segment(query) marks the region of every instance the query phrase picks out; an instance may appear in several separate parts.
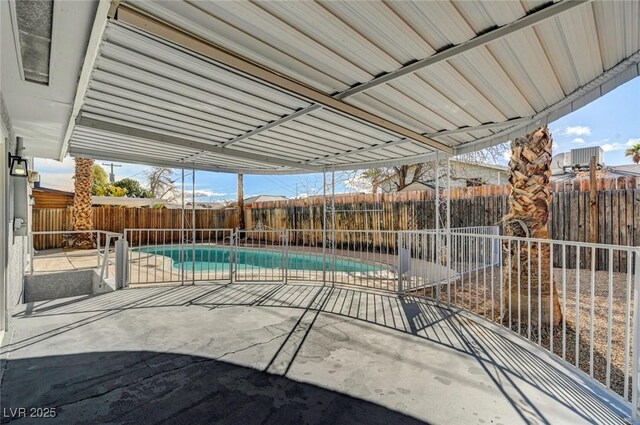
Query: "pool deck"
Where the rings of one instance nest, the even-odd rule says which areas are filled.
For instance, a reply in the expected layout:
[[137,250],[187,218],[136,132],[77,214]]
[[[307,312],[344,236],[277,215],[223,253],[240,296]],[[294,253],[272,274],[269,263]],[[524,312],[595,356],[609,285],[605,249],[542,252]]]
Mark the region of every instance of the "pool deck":
[[[594,380],[509,332],[483,320],[439,306],[427,300],[353,288],[265,283],[261,284],[204,284],[192,286],[130,288],[106,294],[29,303],[13,319],[14,332],[6,337],[2,349],[2,408],[55,407],[57,415],[45,423],[147,423],[232,424],[363,423],[502,424],[537,423],[560,424],[624,424],[630,406]],[[10,423],[30,423],[30,419],[14,418]]]

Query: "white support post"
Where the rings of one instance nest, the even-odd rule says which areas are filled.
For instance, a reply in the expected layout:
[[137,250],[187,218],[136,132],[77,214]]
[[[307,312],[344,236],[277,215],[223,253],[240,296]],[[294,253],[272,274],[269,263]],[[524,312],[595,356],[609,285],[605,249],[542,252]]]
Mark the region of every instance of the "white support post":
[[[180,242],[180,262],[182,266],[184,263],[184,253],[185,231],[185,171],[182,167],[181,174],[181,219]],[[184,285],[184,267],[181,267],[180,270],[181,281],[181,285]]]
[[335,211],[335,168],[336,167],[332,166],[332,182],[331,205],[331,210],[332,240],[332,285],[335,285],[336,277],[336,234]]
[[449,156],[447,156],[447,165],[446,169],[447,173],[446,210],[446,245],[447,289],[447,304],[450,305],[451,295],[451,267],[452,263],[451,259],[452,251],[451,249],[452,245],[451,222],[451,210],[450,206],[451,196],[451,160]]
[[436,151],[435,162],[435,205],[434,203],[435,211],[435,243],[434,262],[436,271],[435,275],[436,281],[436,300],[440,301],[440,290],[441,292],[440,284],[441,280],[440,277],[440,267],[441,239],[440,235],[441,223],[440,200],[440,155],[438,151]]
[[115,279],[116,289],[121,289],[127,286],[128,278],[127,274],[128,272],[128,243],[126,239],[122,238],[118,238],[115,243],[115,264],[116,274]]
[[[441,284],[446,278],[447,290],[447,303],[450,302],[451,256],[451,231],[450,200],[451,182],[450,178],[451,172],[449,155],[443,154],[436,151],[435,178],[435,245],[434,262],[436,266],[436,298],[439,302],[441,298]],[[443,190],[442,177],[446,177],[446,189]]]
[[192,227],[192,257],[191,261],[192,265],[192,285],[195,285],[195,276],[196,250],[195,246],[196,240],[196,228],[195,197],[195,175],[196,173],[194,168],[192,171]]
[[323,209],[322,232],[322,239],[323,237],[322,246],[322,253],[323,275],[323,286],[326,285],[326,242],[327,236],[326,227],[327,227],[326,223],[327,219],[326,202],[326,166],[323,170]]

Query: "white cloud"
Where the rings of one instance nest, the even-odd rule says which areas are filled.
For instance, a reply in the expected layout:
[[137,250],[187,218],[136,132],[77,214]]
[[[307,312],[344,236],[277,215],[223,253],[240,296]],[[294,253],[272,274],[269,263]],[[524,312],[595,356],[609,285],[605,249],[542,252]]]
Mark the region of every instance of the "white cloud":
[[612,143],[608,144],[605,144],[601,145],[602,148],[604,152],[608,152],[612,151],[621,150],[625,148],[625,145],[624,145],[620,143]]
[[631,147],[635,145],[640,143],[640,138],[637,138],[633,139],[629,139],[626,144],[626,146]]
[[510,150],[506,150],[503,154],[503,157],[505,161],[510,161],[512,155],[512,151],[509,149]]
[[586,142],[585,139],[581,138],[574,138],[572,141],[572,143],[583,144]]
[[564,133],[562,133],[563,135],[570,136],[578,136],[591,135],[591,128],[586,126],[572,126],[570,127],[566,127]]

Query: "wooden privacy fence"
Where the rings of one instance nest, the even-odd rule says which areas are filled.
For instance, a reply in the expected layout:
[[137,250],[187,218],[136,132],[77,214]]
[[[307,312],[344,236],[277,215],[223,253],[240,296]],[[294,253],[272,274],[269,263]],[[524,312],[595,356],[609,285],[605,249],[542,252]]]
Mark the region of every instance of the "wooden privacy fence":
[[[175,229],[181,228],[182,218],[181,210],[171,209],[101,207],[93,207],[93,214],[94,229],[122,233],[127,228]],[[73,208],[69,207],[65,209],[34,209],[32,214],[32,231],[55,230],[72,230],[72,222]],[[235,228],[237,224],[237,210],[196,210],[195,220],[196,228]],[[40,250],[64,247],[62,235],[34,235],[34,249]],[[191,211],[185,211],[185,227],[190,228],[192,219]],[[175,238],[174,242],[178,241],[179,232],[174,232]]]
[[[434,193],[430,192],[402,192],[376,195],[366,194],[340,195],[335,198],[335,229],[340,230],[368,230],[373,231],[433,229],[435,225]],[[617,245],[640,246],[640,179],[602,179],[598,180],[597,209],[598,213],[597,242]],[[323,221],[323,199],[318,196],[299,200],[256,203],[245,206],[245,221],[247,229],[296,229],[321,230]],[[552,239],[587,242],[590,216],[588,180],[554,182],[551,224]],[[481,187],[453,189],[451,195],[451,227],[489,226],[499,224],[507,211],[508,186],[483,186]],[[94,229],[123,233],[124,228],[177,229],[181,227],[181,210],[169,209],[94,207]],[[72,208],[62,209],[33,209],[33,230],[71,230]],[[237,211],[233,209],[217,210],[196,210],[196,229],[233,228],[237,226]],[[45,235],[34,237],[34,247],[39,250],[62,247],[62,237]],[[615,271],[624,266],[625,258],[614,257]],[[575,253],[567,252],[567,266],[572,266],[575,261]],[[332,219],[331,203],[327,199],[329,227]],[[185,214],[187,227],[191,227],[191,210]],[[597,258],[604,264],[609,259]],[[563,261],[556,254],[556,263]],[[582,259],[588,254],[581,253]]]

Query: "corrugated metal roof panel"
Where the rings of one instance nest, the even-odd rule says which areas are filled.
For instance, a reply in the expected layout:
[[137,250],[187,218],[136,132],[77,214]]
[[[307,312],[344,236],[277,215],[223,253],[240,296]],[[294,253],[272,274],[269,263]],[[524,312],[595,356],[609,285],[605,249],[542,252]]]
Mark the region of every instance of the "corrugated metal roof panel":
[[[514,2],[333,2],[327,3],[153,2],[126,1],[154,17],[260,65],[416,133],[431,134],[446,130],[455,132],[432,137],[462,152],[496,143],[577,108],[638,74],[640,9],[637,2],[594,2],[583,4],[560,2],[552,6],[541,0]],[[373,118],[356,117],[312,103],[312,97],[239,70],[230,63],[222,63],[168,40],[116,20],[108,23],[80,116],[125,125],[130,134],[165,134],[200,147],[179,152],[195,162],[228,167],[255,165],[258,172],[290,171],[301,165],[357,167],[425,159],[433,149],[419,142],[401,140],[402,129],[383,126]],[[71,140],[72,149],[88,142],[86,135],[79,131]],[[203,151],[205,146],[225,147],[214,154]],[[511,119],[521,119],[517,124],[503,125]],[[556,17],[550,10],[565,10]],[[295,113],[295,118],[280,120]]]

